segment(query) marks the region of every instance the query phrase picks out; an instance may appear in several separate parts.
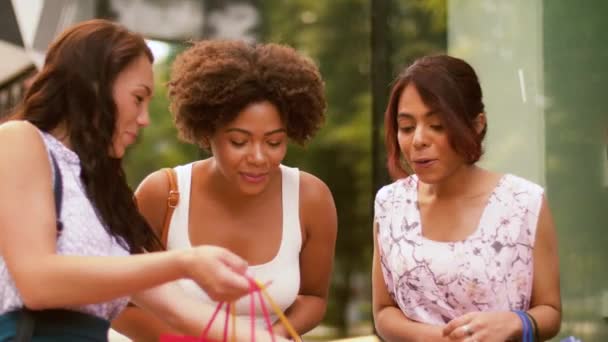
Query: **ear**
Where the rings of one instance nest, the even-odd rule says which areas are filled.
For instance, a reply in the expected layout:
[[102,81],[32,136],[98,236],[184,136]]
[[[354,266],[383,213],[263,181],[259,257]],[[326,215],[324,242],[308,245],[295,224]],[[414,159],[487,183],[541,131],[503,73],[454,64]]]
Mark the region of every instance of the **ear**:
[[199,147],[205,150],[209,150],[210,152],[211,147],[209,138],[207,137],[203,137],[200,141],[198,145],[199,145]]
[[475,118],[473,123],[475,130],[478,133],[476,134],[481,134],[486,126],[487,123],[485,113],[479,113],[476,118]]

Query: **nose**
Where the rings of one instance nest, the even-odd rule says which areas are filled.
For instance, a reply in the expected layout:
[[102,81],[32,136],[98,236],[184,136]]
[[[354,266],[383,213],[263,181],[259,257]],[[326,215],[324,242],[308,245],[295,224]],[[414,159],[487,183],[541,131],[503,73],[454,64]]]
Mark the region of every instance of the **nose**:
[[148,109],[144,109],[137,117],[137,124],[141,127],[147,127],[150,123],[150,117]]
[[422,126],[424,125],[418,125],[415,130],[414,132],[413,139],[413,146],[418,149],[424,148],[425,147],[429,145],[428,138],[425,127]]
[[251,149],[248,154],[248,160],[251,164],[258,165],[263,165],[266,161],[266,157],[262,144],[259,144],[255,143],[257,144],[252,144]]

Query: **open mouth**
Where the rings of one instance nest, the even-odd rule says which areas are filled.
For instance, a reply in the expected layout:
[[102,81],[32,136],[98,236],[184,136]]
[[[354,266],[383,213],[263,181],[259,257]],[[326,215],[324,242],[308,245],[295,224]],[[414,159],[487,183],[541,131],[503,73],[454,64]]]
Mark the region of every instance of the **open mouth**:
[[435,161],[436,163],[436,159],[416,159],[418,160],[414,160],[414,165],[420,167],[426,167],[431,166]]

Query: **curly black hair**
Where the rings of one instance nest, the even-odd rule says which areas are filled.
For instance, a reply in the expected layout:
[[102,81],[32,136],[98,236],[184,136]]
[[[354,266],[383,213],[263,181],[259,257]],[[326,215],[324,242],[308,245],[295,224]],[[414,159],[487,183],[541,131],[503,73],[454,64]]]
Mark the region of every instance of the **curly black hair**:
[[216,40],[198,41],[177,57],[173,64],[169,86],[170,108],[181,139],[205,147],[204,143],[218,128],[234,119],[247,105],[268,100],[278,108],[290,139],[302,145],[314,136],[323,123],[326,104],[324,93],[324,84],[317,66],[309,59],[301,55],[293,48],[272,43],[251,45],[242,41]]

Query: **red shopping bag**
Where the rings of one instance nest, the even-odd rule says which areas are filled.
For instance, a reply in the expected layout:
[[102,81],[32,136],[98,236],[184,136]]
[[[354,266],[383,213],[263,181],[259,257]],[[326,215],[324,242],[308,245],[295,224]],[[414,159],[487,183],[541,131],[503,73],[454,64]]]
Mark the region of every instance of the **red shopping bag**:
[[[217,306],[211,318],[207,324],[200,337],[192,336],[182,336],[165,334],[161,336],[160,342],[236,342],[236,317],[234,307],[234,303],[220,302]],[[255,342],[255,308],[256,310],[255,298],[257,297],[267,329],[272,341],[275,341],[270,315],[265,302],[267,301],[276,315],[278,316],[281,322],[289,333],[294,342],[302,342],[300,338],[281,310],[267,292],[264,285],[253,279],[250,279],[250,290],[249,294],[250,298],[250,330],[251,334],[250,341]],[[214,321],[223,307],[225,311],[225,316],[223,336],[221,340],[210,339],[207,335]]]

